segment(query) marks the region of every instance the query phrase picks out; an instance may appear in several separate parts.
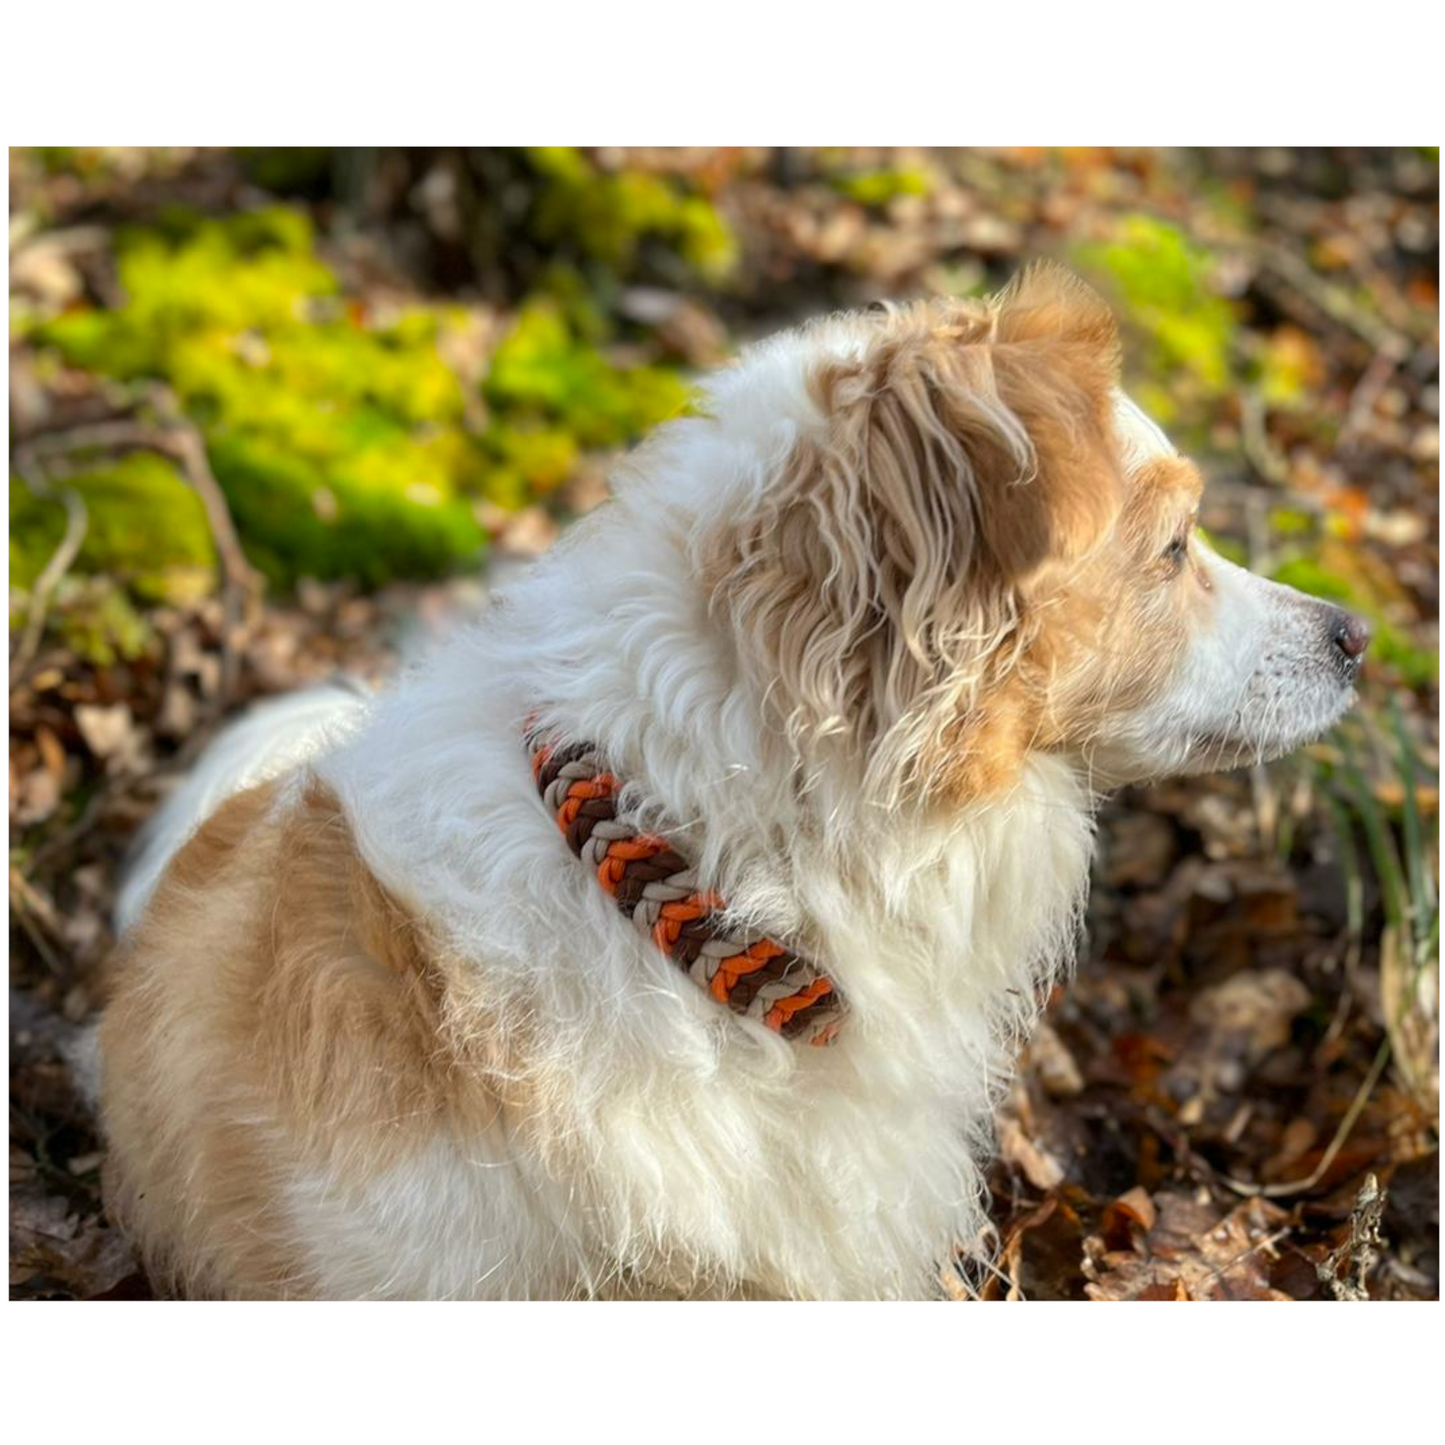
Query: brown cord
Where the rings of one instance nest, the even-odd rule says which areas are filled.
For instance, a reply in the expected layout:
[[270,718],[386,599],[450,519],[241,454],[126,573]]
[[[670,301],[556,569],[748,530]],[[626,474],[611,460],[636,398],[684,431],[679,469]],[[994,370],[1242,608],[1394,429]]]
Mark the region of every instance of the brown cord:
[[700,888],[694,871],[665,838],[641,832],[617,814],[618,779],[606,769],[591,743],[553,743],[529,727],[526,736],[537,787],[573,852],[593,869],[602,886],[654,944],[719,1002],[785,1037],[824,1047],[835,1039],[845,1011],[833,982],[812,964],[770,938],[724,926],[725,903],[716,893]]

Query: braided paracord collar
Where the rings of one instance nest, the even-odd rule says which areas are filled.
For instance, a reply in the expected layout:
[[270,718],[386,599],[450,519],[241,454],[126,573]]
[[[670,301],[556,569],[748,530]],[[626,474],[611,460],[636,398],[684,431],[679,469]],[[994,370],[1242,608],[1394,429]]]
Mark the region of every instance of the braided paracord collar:
[[723,928],[724,903],[717,894],[699,888],[695,872],[665,838],[643,832],[617,814],[616,797],[622,786],[588,743],[558,744],[529,727],[526,739],[538,788],[574,854],[595,870],[598,881],[642,932],[717,1001],[787,1038],[822,1046],[834,1041],[845,1011],[832,981],[796,953],[759,934]]

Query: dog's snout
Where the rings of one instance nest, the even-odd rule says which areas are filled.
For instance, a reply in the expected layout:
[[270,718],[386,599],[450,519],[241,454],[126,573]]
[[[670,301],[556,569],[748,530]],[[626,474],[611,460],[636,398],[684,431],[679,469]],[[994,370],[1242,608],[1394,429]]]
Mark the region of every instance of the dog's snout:
[[1356,667],[1360,665],[1371,638],[1370,628],[1360,617],[1336,608],[1331,615],[1329,623],[1329,635],[1331,643],[1351,666]]

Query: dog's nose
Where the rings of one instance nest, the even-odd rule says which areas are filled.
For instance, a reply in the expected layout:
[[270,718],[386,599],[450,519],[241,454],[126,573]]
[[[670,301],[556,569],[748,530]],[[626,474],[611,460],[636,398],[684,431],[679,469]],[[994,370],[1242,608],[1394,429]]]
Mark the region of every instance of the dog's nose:
[[1349,662],[1356,663],[1363,657],[1371,638],[1370,628],[1360,617],[1338,609],[1330,622],[1330,639]]

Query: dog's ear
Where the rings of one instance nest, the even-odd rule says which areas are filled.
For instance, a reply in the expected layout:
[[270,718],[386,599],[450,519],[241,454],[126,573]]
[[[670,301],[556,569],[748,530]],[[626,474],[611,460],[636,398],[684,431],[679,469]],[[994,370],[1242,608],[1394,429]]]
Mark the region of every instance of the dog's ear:
[[[1114,315],[1099,295],[1064,268],[1045,262],[1024,270],[996,301],[993,343],[988,349],[993,394],[1011,421],[970,436],[980,529],[989,553],[1005,575],[1021,581],[1042,564],[1081,557],[1108,534],[1124,500],[1113,435],[1114,394],[1119,380],[1119,343]],[[947,399],[964,436],[980,405],[967,375]],[[1027,438],[1026,464],[1020,468],[1018,449],[1006,445],[1015,423]]]
[[1016,637],[1030,583],[1048,565],[1081,557],[1110,530],[1123,500],[1111,429],[1118,346],[1107,307],[1066,273],[1035,269],[989,307],[948,302],[915,307],[874,320],[854,358],[820,362],[810,380],[823,425],[799,442],[752,512],[737,525],[707,573],[714,606],[729,612],[741,655],[782,713],[794,740],[839,737],[895,797],[899,781],[968,705]]
[[1067,268],[1053,261],[1037,261],[1025,267],[991,303],[997,315],[996,340],[1002,343],[1047,340],[1060,341],[1081,346],[1099,358],[1111,370],[1117,371],[1120,359],[1117,326],[1112,310],[1100,294]]

